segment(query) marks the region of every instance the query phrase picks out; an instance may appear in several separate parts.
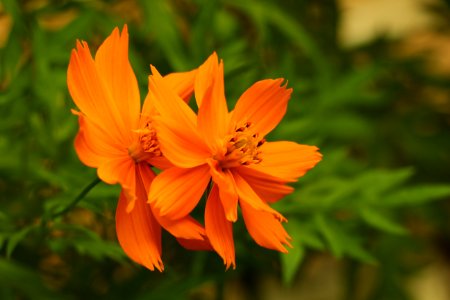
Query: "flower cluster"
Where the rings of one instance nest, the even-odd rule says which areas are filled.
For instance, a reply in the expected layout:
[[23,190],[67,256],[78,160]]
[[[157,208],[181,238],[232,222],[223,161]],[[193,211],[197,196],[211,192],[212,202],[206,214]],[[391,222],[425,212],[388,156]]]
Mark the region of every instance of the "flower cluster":
[[[130,258],[151,270],[164,268],[161,258],[161,233],[162,227],[176,238],[183,247],[193,250],[215,250],[222,258],[226,267],[235,266],[235,253],[232,226],[238,219],[238,207],[250,235],[259,246],[284,252],[291,239],[281,224],[286,218],[269,206],[294,190],[287,184],[295,181],[322,160],[317,148],[286,141],[268,142],[265,137],[280,121],[285,113],[292,90],[283,85],[283,79],[270,79],[257,82],[241,95],[232,111],[228,110],[224,92],[223,64],[214,52],[198,69],[163,76],[152,66],[147,95],[141,109],[140,97],[137,81],[128,59],[128,35],[126,25],[120,34],[117,27],[100,47],[93,59],[86,42],[78,42],[71,55],[67,80],[70,93],[79,111],[72,111],[79,118],[79,130],[75,142],[75,149],[81,161],[88,166],[95,168],[100,179],[109,184],[119,183],[122,188],[116,212],[116,230],[119,243]],[[190,214],[199,203],[203,195],[207,196],[202,224]],[[187,103],[194,93],[198,111],[194,112]],[[157,176],[152,168],[163,170]]]

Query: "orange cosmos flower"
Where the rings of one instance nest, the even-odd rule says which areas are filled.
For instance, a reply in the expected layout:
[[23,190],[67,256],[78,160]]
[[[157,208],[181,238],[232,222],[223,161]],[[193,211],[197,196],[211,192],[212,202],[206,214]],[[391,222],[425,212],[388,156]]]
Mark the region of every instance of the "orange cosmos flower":
[[[188,248],[208,248],[204,229],[190,216],[174,221],[154,215],[151,206],[146,203],[149,187],[155,175],[150,166],[165,168],[171,165],[162,155],[152,120],[156,112],[150,102],[146,100],[141,113],[138,84],[128,59],[128,39],[127,26],[124,27],[121,35],[116,27],[99,48],[93,60],[86,42],[77,42],[77,48],[72,51],[67,76],[68,87],[71,95],[80,112],[75,112],[79,117],[80,128],[75,141],[75,149],[81,161],[88,166],[95,168],[100,179],[109,184],[119,183],[122,188],[116,212],[116,228],[118,240],[126,254],[136,262],[152,270],[164,270],[161,258],[161,226],[177,237],[182,245]],[[179,97],[187,99],[192,93],[196,70],[184,73],[172,73],[161,80]]]
[[170,88],[154,67],[149,82],[150,98],[161,115],[154,119],[162,152],[175,166],[164,171],[152,182],[148,202],[153,203],[157,214],[175,220],[183,218],[196,206],[211,178],[214,184],[207,200],[205,212],[205,229],[210,242],[215,251],[222,257],[227,268],[235,264],[235,255],[231,224],[236,221],[238,216],[237,209],[239,204],[248,233],[261,246],[287,253],[285,245],[289,246],[290,238],[280,223],[286,219],[268,205],[280,199],[294,190],[287,183],[295,181],[318,163],[322,157],[317,147],[304,145],[286,141],[266,142],[264,137],[280,122],[285,113],[292,90],[282,85],[283,79],[259,81],[249,88],[238,100],[234,110],[229,113],[224,95],[223,66],[215,53],[199,68],[195,83],[195,96],[199,110],[197,116]]

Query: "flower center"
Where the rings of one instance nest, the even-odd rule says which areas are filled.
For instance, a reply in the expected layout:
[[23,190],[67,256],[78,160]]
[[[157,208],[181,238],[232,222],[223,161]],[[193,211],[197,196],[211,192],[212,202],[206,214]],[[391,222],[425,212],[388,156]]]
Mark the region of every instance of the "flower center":
[[160,150],[159,143],[157,139],[156,132],[151,123],[151,119],[149,117],[146,122],[144,127],[139,129],[135,131],[139,135],[138,140],[133,143],[128,149],[128,153],[133,159],[137,163],[146,160],[153,157],[158,157],[162,155]]
[[244,125],[236,128],[234,133],[229,139],[226,144],[226,151],[222,158],[216,159],[219,161],[219,165],[223,168],[227,168],[236,167],[242,165],[247,165],[260,163],[262,160],[261,150],[258,148],[265,143],[265,139],[259,139],[257,133],[252,133],[249,129],[253,125],[249,122],[246,122]]

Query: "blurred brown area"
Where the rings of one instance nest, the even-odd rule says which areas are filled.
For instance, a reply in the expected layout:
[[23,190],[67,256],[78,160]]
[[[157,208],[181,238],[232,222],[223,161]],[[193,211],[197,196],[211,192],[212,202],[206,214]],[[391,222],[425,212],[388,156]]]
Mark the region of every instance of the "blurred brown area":
[[0,3],[0,49],[4,46],[8,39],[10,31],[12,27],[12,23],[13,21],[11,16],[7,14],[2,12],[1,5]]

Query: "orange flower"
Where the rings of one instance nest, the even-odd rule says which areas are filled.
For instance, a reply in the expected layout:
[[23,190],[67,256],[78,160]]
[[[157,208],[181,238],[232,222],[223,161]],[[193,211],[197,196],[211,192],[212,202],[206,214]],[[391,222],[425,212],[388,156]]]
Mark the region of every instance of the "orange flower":
[[[128,256],[136,262],[152,270],[164,270],[161,258],[161,226],[176,236],[181,244],[188,248],[208,248],[208,244],[205,240],[205,232],[198,222],[189,216],[174,221],[154,215],[151,207],[147,202],[148,189],[155,175],[150,166],[165,168],[171,165],[162,155],[152,120],[156,112],[150,102],[146,100],[141,113],[140,97],[137,81],[128,59],[128,37],[127,26],[124,27],[121,35],[116,27],[112,33],[99,48],[93,60],[86,42],[77,42],[77,47],[72,52],[68,69],[67,80],[69,91],[80,112],[75,112],[79,117],[80,128],[75,141],[75,149],[81,161],[88,166],[95,168],[100,179],[109,184],[119,183],[122,188],[116,212],[116,229],[119,242]],[[189,98],[192,93],[196,70],[184,73],[173,73],[161,79],[176,94],[183,98]]]
[[234,110],[229,113],[224,95],[223,66],[215,53],[199,68],[195,83],[195,96],[199,110],[197,115],[175,94],[153,66],[149,82],[150,98],[161,115],[154,119],[154,125],[157,130],[161,150],[174,167],[165,170],[153,181],[149,196],[149,202],[154,204],[155,213],[173,220],[183,218],[191,212],[212,179],[214,184],[207,200],[205,212],[205,229],[210,242],[215,251],[222,257],[227,268],[235,264],[235,256],[232,232],[232,223],[236,221],[238,216],[237,209],[239,204],[248,231],[257,244],[267,248],[287,252],[285,245],[289,246],[290,238],[280,223],[286,219],[268,205],[292,192],[293,188],[285,184],[295,181],[318,163],[321,159],[321,154],[317,152],[318,148],[286,141],[266,142],[264,138],[281,120],[285,113],[292,90],[282,86],[283,79],[259,81],[249,88],[238,100]]

